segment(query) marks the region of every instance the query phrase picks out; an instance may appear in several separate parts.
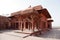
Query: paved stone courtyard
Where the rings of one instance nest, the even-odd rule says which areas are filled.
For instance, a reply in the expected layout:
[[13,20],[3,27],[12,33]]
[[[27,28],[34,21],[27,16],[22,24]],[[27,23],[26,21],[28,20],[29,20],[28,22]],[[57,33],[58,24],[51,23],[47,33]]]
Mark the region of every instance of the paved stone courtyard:
[[30,34],[28,34],[17,33],[16,34],[14,30],[10,30],[0,31],[0,40],[60,40],[60,28],[54,28],[50,31],[49,31],[44,34],[36,36],[29,36],[25,38],[22,37],[26,36]]

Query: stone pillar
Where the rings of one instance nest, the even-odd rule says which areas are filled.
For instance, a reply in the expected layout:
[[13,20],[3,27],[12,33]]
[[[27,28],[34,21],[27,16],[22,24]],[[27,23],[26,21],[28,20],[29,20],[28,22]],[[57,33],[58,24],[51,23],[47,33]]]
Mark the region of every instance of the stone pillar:
[[33,16],[31,16],[32,20],[32,29],[34,32],[34,21]]
[[48,22],[46,22],[46,30],[48,30]]
[[16,23],[14,23],[14,29],[16,29]]
[[21,30],[23,31],[22,20],[21,22]]
[[19,31],[21,29],[21,25],[19,20],[18,24],[19,26]]
[[26,24],[25,23],[27,22],[24,22],[24,31],[26,28]]
[[33,32],[35,28],[35,27],[33,22]]
[[32,29],[34,32],[34,24],[32,20]]
[[50,21],[50,29],[52,29],[52,23]]
[[29,21],[28,23],[28,31],[29,29]]
[[30,21],[29,24],[29,31],[31,27]]
[[32,23],[31,21],[30,28],[32,31]]
[[20,29],[22,29],[22,23],[20,21]]

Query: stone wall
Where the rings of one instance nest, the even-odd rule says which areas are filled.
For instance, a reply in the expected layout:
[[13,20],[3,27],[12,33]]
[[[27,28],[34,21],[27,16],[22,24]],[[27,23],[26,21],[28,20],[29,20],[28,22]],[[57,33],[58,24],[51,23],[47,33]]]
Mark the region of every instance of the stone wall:
[[9,18],[4,16],[0,16],[0,30],[4,29],[8,29],[10,25],[9,22],[10,24]]

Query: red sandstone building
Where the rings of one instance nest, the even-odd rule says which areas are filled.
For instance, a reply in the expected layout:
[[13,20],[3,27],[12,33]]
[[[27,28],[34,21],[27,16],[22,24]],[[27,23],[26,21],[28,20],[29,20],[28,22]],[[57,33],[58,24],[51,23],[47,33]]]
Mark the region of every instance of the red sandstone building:
[[0,30],[2,30],[9,29],[10,25],[10,19],[8,17],[2,16],[0,14]]
[[11,28],[18,29],[22,31],[28,30],[31,31],[35,32],[36,31],[46,31],[52,28],[52,21],[54,20],[51,20],[51,16],[46,8],[43,8],[43,7],[39,5],[40,6],[30,7],[29,8],[25,10],[12,13],[10,17],[8,18],[11,18]]
[[52,29],[52,21],[54,20],[51,20],[51,16],[47,9],[42,7],[43,6],[37,5],[39,6],[31,7],[30,7],[25,10],[12,13],[10,17],[7,17],[11,20],[9,20],[10,26],[8,26],[8,29],[16,29],[22,31],[28,30],[30,31],[26,33],[33,32],[42,31],[46,31]]

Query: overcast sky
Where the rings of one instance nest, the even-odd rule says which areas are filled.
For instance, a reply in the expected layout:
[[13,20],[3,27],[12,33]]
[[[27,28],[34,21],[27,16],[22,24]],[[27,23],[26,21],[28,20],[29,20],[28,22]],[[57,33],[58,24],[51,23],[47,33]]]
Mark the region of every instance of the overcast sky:
[[31,6],[41,5],[45,8],[47,8],[52,17],[53,21],[54,19],[53,26],[60,26],[60,17],[59,19],[60,15],[60,0],[0,0],[0,15],[4,15],[5,16],[14,12],[28,8],[31,4]]

